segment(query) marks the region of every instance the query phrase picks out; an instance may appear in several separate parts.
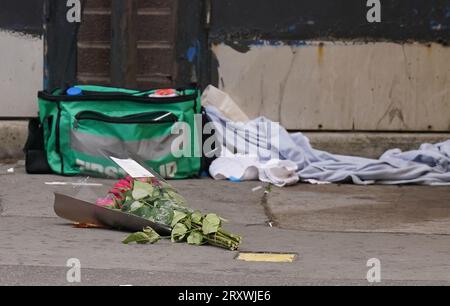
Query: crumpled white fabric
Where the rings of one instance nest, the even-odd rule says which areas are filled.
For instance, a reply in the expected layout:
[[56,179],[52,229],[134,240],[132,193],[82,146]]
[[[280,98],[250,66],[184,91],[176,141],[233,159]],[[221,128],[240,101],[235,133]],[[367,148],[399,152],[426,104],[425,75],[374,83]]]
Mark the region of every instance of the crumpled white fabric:
[[259,169],[259,180],[265,182],[271,183],[276,186],[281,187],[292,185],[298,183],[299,179],[297,172],[297,166],[294,162],[286,160],[273,159],[262,165]]
[[[220,141],[225,132],[236,135],[239,140],[229,150],[235,152],[246,152],[247,148],[252,152],[258,152],[257,161],[262,164],[266,163],[276,155],[278,159],[290,161],[297,166],[297,174],[302,181],[309,180],[324,182],[351,182],[362,185],[375,184],[410,184],[433,185],[450,185],[450,140],[435,144],[423,144],[419,149],[406,152],[396,149],[389,150],[377,160],[367,158],[332,154],[312,148],[307,137],[300,133],[289,133],[282,127],[263,117],[259,117],[244,124],[231,121],[216,108],[208,105],[205,110],[214,124]],[[271,137],[268,130],[257,128],[262,124],[274,125],[279,138],[279,142],[270,146],[270,149],[265,149],[261,142],[270,142]],[[230,146],[229,142],[221,145]]]
[[218,180],[234,178],[242,181],[255,180],[259,180],[263,182],[267,182],[279,187],[296,184],[299,180],[299,177],[296,172],[297,168],[297,165],[291,161],[274,159],[262,164],[256,156],[233,154],[228,154],[225,156],[219,157],[212,162],[209,169],[210,174],[214,179]]

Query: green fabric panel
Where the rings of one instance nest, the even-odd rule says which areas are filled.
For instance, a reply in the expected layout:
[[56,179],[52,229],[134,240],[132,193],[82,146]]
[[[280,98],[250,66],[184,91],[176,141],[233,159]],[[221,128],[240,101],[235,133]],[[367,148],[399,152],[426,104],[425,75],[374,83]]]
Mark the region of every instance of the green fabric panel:
[[79,120],[76,124],[72,124],[72,129],[82,133],[86,133],[108,138],[110,137],[120,139],[124,141],[134,141],[152,138],[155,137],[160,137],[164,135],[171,134],[171,129],[172,123],[146,124],[145,123],[139,124],[122,124],[102,122],[91,120]]

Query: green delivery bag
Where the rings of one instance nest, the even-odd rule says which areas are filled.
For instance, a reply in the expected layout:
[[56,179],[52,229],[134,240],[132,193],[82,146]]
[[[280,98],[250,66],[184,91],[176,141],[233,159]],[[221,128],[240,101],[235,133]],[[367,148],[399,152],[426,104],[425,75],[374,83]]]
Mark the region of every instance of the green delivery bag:
[[196,88],[176,90],[177,96],[154,96],[155,90],[140,91],[98,86],[75,86],[82,91],[77,95],[68,95],[62,90],[56,90],[50,93],[45,91],[38,92],[40,121],[43,127],[45,149],[50,167],[56,173],[64,175],[74,175],[78,174],[113,178],[122,177],[126,174],[108,157],[124,158],[137,157],[166,178],[181,179],[198,175],[201,168],[201,134],[198,133],[201,126],[196,118],[201,114],[200,94]]

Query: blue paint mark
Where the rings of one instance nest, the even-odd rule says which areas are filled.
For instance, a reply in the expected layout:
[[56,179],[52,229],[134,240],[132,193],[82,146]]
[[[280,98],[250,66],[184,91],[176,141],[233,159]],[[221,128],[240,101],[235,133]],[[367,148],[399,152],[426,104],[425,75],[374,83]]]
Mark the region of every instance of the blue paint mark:
[[294,32],[296,29],[297,28],[296,25],[292,25],[288,27],[288,31],[290,32]]
[[201,45],[199,40],[197,40],[189,47],[187,51],[186,56],[189,62],[192,63],[197,59],[198,63],[200,63],[200,57]]
[[187,54],[187,58],[190,63],[192,63],[194,60],[197,54],[197,50],[196,46],[192,46],[188,49]]
[[430,22],[430,29],[436,31],[447,30],[448,28],[448,26],[444,25],[433,20],[431,21]]

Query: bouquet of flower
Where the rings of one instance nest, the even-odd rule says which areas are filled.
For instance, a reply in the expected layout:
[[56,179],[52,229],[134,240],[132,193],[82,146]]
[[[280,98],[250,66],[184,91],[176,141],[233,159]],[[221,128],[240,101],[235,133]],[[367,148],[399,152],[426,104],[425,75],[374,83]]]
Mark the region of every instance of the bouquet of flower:
[[[188,244],[198,245],[209,244],[232,250],[236,250],[239,246],[241,242],[241,236],[227,232],[222,228],[222,224],[225,220],[214,214],[210,214],[204,215],[197,211],[193,211],[187,207],[185,199],[170,185],[162,180],[158,180],[156,177],[135,179],[128,177],[117,182],[108,194],[106,198],[97,199],[97,205],[135,215],[146,219],[156,223],[163,224],[172,228],[170,239],[174,242],[187,241]],[[122,242],[126,244],[133,242],[141,244],[156,242],[162,237],[151,228],[147,227],[141,232],[133,233]]]

